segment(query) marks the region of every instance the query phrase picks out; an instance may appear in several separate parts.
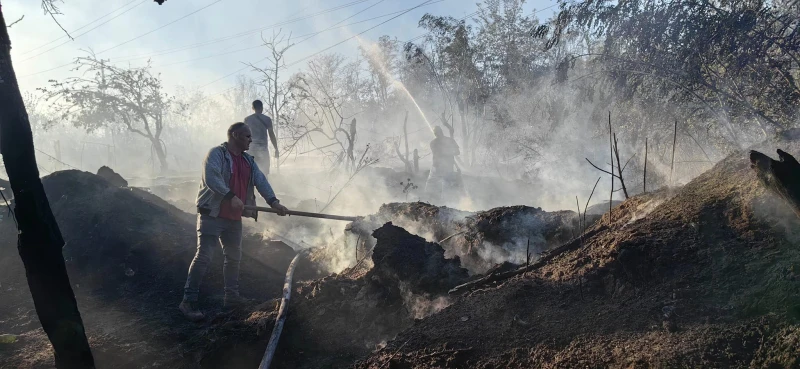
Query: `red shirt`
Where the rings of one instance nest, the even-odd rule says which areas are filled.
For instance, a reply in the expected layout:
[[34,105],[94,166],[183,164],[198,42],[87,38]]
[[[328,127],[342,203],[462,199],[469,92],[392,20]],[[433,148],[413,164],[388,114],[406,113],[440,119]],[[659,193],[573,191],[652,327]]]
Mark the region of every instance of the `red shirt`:
[[[233,169],[229,185],[230,190],[235,194],[235,196],[244,202],[247,194],[247,186],[249,185],[251,170],[248,161],[241,155],[236,155],[230,154],[233,161]],[[221,218],[239,221],[242,217],[242,212],[234,210],[231,205],[231,200],[224,200],[221,204],[219,216]]]

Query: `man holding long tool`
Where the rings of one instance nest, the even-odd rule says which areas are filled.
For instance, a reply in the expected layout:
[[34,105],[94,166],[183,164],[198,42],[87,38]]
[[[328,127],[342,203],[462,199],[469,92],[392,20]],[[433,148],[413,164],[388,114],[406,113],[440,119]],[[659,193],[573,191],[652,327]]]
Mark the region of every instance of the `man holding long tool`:
[[252,136],[252,149],[250,152],[256,160],[264,173],[269,175],[270,169],[270,157],[268,140],[273,143],[275,158],[279,157],[278,145],[276,136],[274,132],[273,122],[270,117],[263,114],[263,103],[259,100],[255,100],[252,104],[253,114],[245,118],[244,122],[250,129]]
[[243,302],[238,289],[239,266],[241,260],[242,216],[257,219],[257,210],[245,209],[245,205],[256,206],[255,190],[259,192],[279,216],[287,215],[288,209],[280,203],[267,179],[252,156],[245,152],[249,149],[252,139],[250,128],[244,123],[238,122],[229,127],[227,133],[228,141],[211,149],[204,160],[204,170],[196,203],[198,214],[197,226],[198,238],[197,250],[189,269],[184,289],[184,296],[179,308],[186,318],[192,321],[202,320],[205,316],[197,307],[200,283],[210,264],[213,253],[218,241],[222,244],[224,259],[224,306],[229,307]]

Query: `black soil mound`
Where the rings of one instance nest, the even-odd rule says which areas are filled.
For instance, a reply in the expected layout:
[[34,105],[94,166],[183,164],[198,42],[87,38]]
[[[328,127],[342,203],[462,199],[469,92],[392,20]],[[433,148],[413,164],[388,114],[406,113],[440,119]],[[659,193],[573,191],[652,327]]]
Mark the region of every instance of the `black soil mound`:
[[[576,213],[571,211],[546,212],[539,208],[524,206],[499,207],[485,211],[474,213],[419,202],[384,204],[378,212],[348,226],[348,230],[367,242],[360,244],[359,253],[370,252],[374,245],[368,235],[383,224],[389,222],[402,227],[415,234],[440,243],[445,250],[446,258],[458,257],[462,266],[475,274],[485,273],[496,265],[506,262],[521,264],[527,262],[526,253],[530,252],[533,260],[542,252],[566,242],[578,236],[582,230]],[[599,215],[587,215],[586,220],[587,227],[599,219]]]
[[[148,362],[158,367],[189,367],[201,362],[216,336],[225,336],[225,322],[232,320],[251,327],[241,322],[250,314],[221,312],[223,254],[218,249],[201,290],[201,307],[208,312],[209,319],[200,325],[186,322],[176,308],[181,299],[187,271],[196,248],[196,216],[181,211],[155,196],[135,188],[120,188],[93,174],[77,171],[62,171],[43,178],[43,183],[66,243],[63,250],[69,273],[99,367],[138,368]],[[16,253],[16,233],[9,218],[0,222],[0,264],[4,302],[0,307],[0,333],[22,334],[21,342],[1,347],[0,360],[4,366],[24,368],[53,365],[49,350],[39,355],[37,350],[47,347],[45,338],[36,318],[27,289],[22,266]],[[251,235],[244,238],[240,282],[240,289],[244,296],[263,301],[280,295],[285,271],[295,252],[286,245],[264,242],[260,236]],[[309,278],[302,264],[295,275],[297,279]]]
[[[800,324],[800,220],[785,203],[764,189],[751,168],[746,151],[735,153],[681,189],[633,197],[595,223],[581,243],[547,262],[543,267],[496,285],[485,285],[457,299],[452,305],[414,325],[358,366],[366,368],[393,367],[487,367],[500,368],[537,367],[733,367],[796,368],[800,363]],[[760,145],[759,152],[774,152],[776,147],[795,154],[800,152],[800,142],[779,140]]]
[[413,293],[426,293],[441,294],[445,293],[451,288],[466,281],[469,277],[466,269],[461,268],[458,257],[451,259],[445,259],[444,250],[437,244],[428,242],[418,236],[410,234],[404,229],[388,223],[373,232],[373,236],[378,240],[372,255],[374,266],[372,272],[385,280],[394,279],[408,283]]
[[106,166],[103,166],[98,169],[97,175],[102,178],[108,181],[112,186],[121,187],[128,187],[128,183],[121,175],[117,173],[112,169]]
[[[467,272],[459,266],[458,259],[445,259],[442,248],[391,224],[386,224],[374,232],[377,243],[372,259],[375,266],[368,272],[355,277],[348,272],[318,280],[299,284],[293,297],[284,335],[278,348],[276,367],[297,368],[345,367],[350,365],[357,359],[366,355],[403,330],[413,325],[415,319],[437,311],[448,303],[442,295],[448,290],[468,278]],[[258,357],[253,357],[251,367],[258,365]]]

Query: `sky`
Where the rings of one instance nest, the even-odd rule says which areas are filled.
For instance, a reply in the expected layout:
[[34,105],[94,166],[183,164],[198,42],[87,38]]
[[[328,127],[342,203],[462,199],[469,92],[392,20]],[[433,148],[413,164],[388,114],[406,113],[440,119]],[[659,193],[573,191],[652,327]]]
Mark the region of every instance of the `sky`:
[[[99,57],[119,66],[140,66],[150,60],[156,73],[160,73],[168,90],[173,90],[179,86],[192,90],[203,88],[207,94],[219,93],[232,86],[238,74],[257,76],[244,63],[265,66],[266,48],[262,45],[261,36],[270,37],[274,31],[291,37],[295,43],[286,56],[291,72],[303,68],[311,56],[323,52],[336,52],[353,58],[358,54],[358,39],[373,41],[385,34],[405,42],[426,32],[417,26],[419,19],[426,13],[462,18],[476,11],[478,6],[475,0],[195,0],[168,0],[161,6],[151,0],[66,0],[56,3],[61,13],[55,17],[75,40],[70,40],[52,18],[42,10],[38,0],[3,0],[3,11],[7,25],[23,16],[22,20],[9,29],[12,45],[12,59],[22,91],[31,91],[48,85],[48,80],[59,79],[75,75],[73,60],[91,50]],[[550,18],[557,10],[556,0],[529,0],[524,4],[527,13],[539,10],[537,16],[541,19]]]

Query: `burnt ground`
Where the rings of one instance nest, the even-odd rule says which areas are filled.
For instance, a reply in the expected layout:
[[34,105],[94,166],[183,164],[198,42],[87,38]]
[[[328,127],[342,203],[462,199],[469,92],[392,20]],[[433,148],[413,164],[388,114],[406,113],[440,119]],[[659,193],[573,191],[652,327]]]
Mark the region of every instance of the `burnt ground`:
[[[91,173],[64,170],[43,178],[43,183],[66,243],[63,250],[69,274],[99,367],[139,368],[144,361],[163,367],[192,367],[203,361],[207,352],[212,351],[217,336],[234,334],[266,342],[266,337],[257,337],[255,323],[246,321],[249,312],[222,312],[222,254],[218,249],[201,291],[201,306],[212,315],[205,323],[198,325],[186,322],[176,308],[182,297],[182,288],[196,245],[195,216],[183,212],[149,193],[131,188],[119,188]],[[20,335],[20,343],[0,346],[0,368],[52,367],[52,354],[35,314],[26,283],[24,270],[16,249],[16,232],[11,217],[5,217],[0,224],[0,275],[4,303],[0,305],[0,332]],[[262,302],[280,296],[285,270],[296,252],[281,243],[266,243],[260,236],[250,235],[244,239],[240,289],[243,295]],[[313,277],[312,269],[300,264],[296,279]]]
[[[555,257],[541,268],[495,285],[484,286],[457,298],[452,305],[405,330],[383,348],[357,364],[362,368],[413,368],[469,367],[480,368],[555,367],[746,367],[800,368],[800,222],[787,205],[762,187],[750,167],[746,151],[730,156],[682,188],[634,197],[620,205],[591,227],[581,247]],[[777,146],[791,153],[800,152],[798,141],[776,141],[763,144],[759,149],[772,153]]]
[[[532,207],[508,207],[470,214],[420,203],[386,205],[379,213],[349,227],[375,245],[362,257],[371,268],[353,268],[336,275],[296,283],[274,368],[379,368],[658,367],[737,367],[800,368],[800,221],[786,204],[764,189],[750,168],[746,151],[728,157],[684,187],[632,197],[589,226],[583,238],[573,238],[575,213],[547,213]],[[267,245],[258,238],[248,237],[242,275],[243,293],[267,302],[231,312],[220,312],[221,257],[207,279],[203,304],[214,316],[198,326],[184,321],[175,308],[194,246],[193,217],[140,190],[112,187],[88,173],[60,172],[43,179],[54,210],[67,240],[64,253],[99,366],[186,368],[252,368],[259,361],[271,328],[284,270],[294,252],[279,243]],[[6,303],[0,306],[0,330],[21,335],[20,343],[0,346],[0,362],[3,367],[51,367],[51,353],[33,312],[13,242],[13,224],[4,218],[0,235],[0,279]],[[564,239],[576,246],[524,274],[453,295],[443,294],[452,286],[470,279],[466,270],[489,245],[518,255],[522,239],[536,239],[541,250],[555,250]],[[772,141],[755,148],[771,154],[777,146],[793,154],[800,152],[799,141]],[[312,268],[300,269],[298,279],[313,278]],[[393,217],[394,225],[385,225],[380,217]]]

